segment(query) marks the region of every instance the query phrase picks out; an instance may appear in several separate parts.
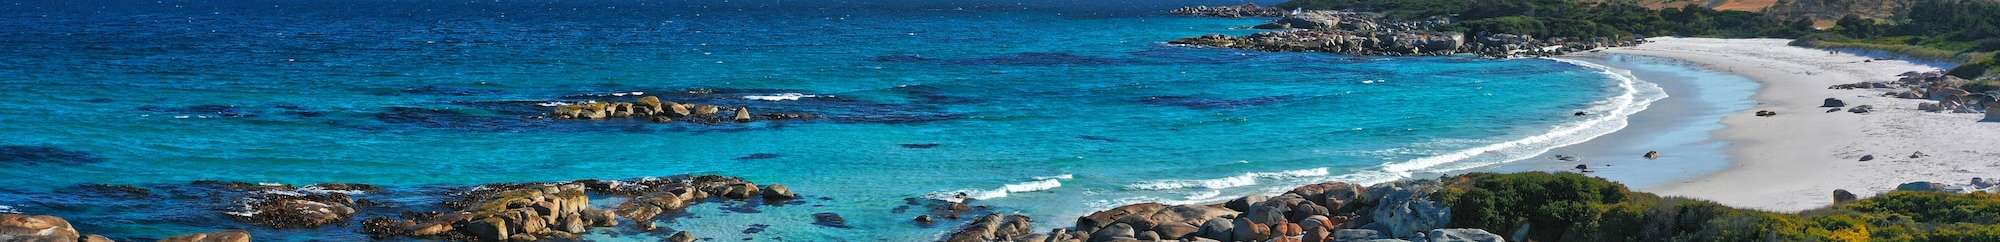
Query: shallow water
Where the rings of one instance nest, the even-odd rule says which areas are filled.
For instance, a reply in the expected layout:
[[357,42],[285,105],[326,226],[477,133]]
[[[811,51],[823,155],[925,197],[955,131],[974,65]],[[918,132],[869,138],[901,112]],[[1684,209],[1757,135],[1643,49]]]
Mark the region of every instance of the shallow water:
[[[1701,68],[1696,65],[1666,58],[1616,54],[1569,57],[1600,64],[1628,72],[1635,77],[1661,86],[1663,92],[1671,97],[1652,103],[1645,112],[1630,116],[1630,126],[1615,133],[1602,136],[1584,143],[1553,149],[1545,156],[1481,170],[1501,172],[1536,171],[1574,171],[1574,165],[1588,165],[1592,175],[1618,181],[1639,190],[1663,189],[1676,185],[1676,181],[1694,179],[1726,169],[1732,161],[1728,142],[1714,137],[1715,133],[1726,127],[1721,121],[1727,115],[1750,112],[1755,103],[1752,97],[1760,86],[1757,82],[1739,75]],[[1642,156],[1649,151],[1659,151],[1662,157],[1648,160]],[[1574,161],[1555,160],[1553,154],[1575,157]]]
[[[139,212],[126,201],[68,198],[47,192],[85,183],[171,185],[203,180],[290,183],[352,182],[402,187],[711,173],[785,184],[818,200],[803,206],[766,206],[750,210],[707,204],[661,226],[720,240],[922,240],[946,230],[907,222],[915,213],[894,211],[907,198],[965,193],[998,210],[1030,214],[1049,227],[1092,209],[1143,201],[1195,202],[1331,180],[1371,182],[1516,159],[1623,127],[1621,116],[1650,99],[1633,95],[1633,85],[1583,66],[1545,59],[1496,60],[1465,57],[1381,58],[1308,53],[1271,53],[1165,45],[1165,40],[1211,33],[1241,34],[1263,20],[1166,17],[1166,9],[1203,2],[1080,3],[1048,1],[945,4],[868,1],[831,3],[674,1],[601,3],[408,1],[341,4],[276,1],[231,3],[134,1],[105,4],[42,2],[0,7],[0,85],[1,145],[67,150],[75,154],[0,162],[0,203],[18,212],[67,216],[89,232],[141,239],[221,228],[249,228],[199,209]],[[629,98],[609,94],[642,92],[666,99],[752,106],[755,110],[813,112],[828,116],[818,120],[715,125],[553,121],[523,118],[540,111],[539,102]],[[354,238],[352,227],[309,230],[252,230],[260,238]],[[811,213],[840,212],[854,228],[812,226]],[[602,231],[591,238],[640,240],[653,235]],[[713,90],[712,94],[686,94],[689,89]]]

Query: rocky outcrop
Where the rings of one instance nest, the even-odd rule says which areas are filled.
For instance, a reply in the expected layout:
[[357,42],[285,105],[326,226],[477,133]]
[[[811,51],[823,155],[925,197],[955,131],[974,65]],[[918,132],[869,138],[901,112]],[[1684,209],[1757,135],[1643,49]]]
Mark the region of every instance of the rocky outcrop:
[[1845,107],[1846,105],[1844,101],[1836,98],[1827,98],[1822,101],[1823,105],[1819,107]]
[[1917,109],[1921,111],[1930,112],[1940,112],[1945,111],[1943,107],[1940,103],[1932,102],[1924,102],[1918,104]]
[[[552,183],[500,184],[486,185],[470,190],[443,204],[449,211],[418,212],[421,216],[401,219],[385,218],[371,218],[363,223],[363,231],[378,240],[404,237],[458,241],[488,241],[557,239],[570,240],[595,228],[616,227],[621,218],[634,222],[637,229],[654,230],[653,221],[661,215],[674,214],[712,196],[741,200],[757,197],[756,185],[740,178],[706,175],[624,180],[586,180]],[[608,210],[592,207],[590,194],[625,197],[625,201]]]
[[1835,204],[1850,202],[1858,199],[1858,196],[1855,194],[1843,189],[1837,189],[1833,191],[1832,197]]
[[1171,14],[1190,16],[1217,17],[1237,18],[1250,17],[1277,17],[1286,15],[1289,11],[1272,7],[1265,7],[1254,4],[1245,4],[1234,6],[1195,6],[1178,8],[1170,11]]
[[1486,231],[1477,229],[1434,229],[1426,233],[1426,240],[1432,242],[1505,242],[1504,238]]
[[[988,215],[961,228],[941,240],[958,242],[967,241],[1151,241],[1155,240],[1210,241],[1292,241],[1313,242],[1354,241],[1401,238],[1424,241],[1502,241],[1499,236],[1475,229],[1439,229],[1449,222],[1449,208],[1430,197],[1442,187],[1437,181],[1407,181],[1366,186],[1337,182],[1306,185],[1273,197],[1247,196],[1219,204],[1197,205],[1168,205],[1156,203],[1132,204],[1095,212],[1078,218],[1073,226],[1051,230],[1047,233],[1031,234],[1026,227],[1005,226],[1010,220],[1002,220],[1003,215]],[[1019,224],[1027,224],[1027,217],[1019,217]],[[1005,215],[1006,219],[1015,219],[1015,215]]]
[[1262,25],[1257,25],[1258,29],[1303,29],[1326,30],[1337,30],[1342,29],[1342,19],[1351,19],[1356,21],[1349,21],[1346,29],[1373,29],[1372,21],[1367,21],[1354,13],[1338,11],[1308,11],[1297,14],[1291,14]]
[[[59,217],[43,215],[0,214],[0,241],[17,242],[111,242],[108,238],[99,235],[79,233],[67,220]],[[251,236],[248,232],[240,230],[227,230],[217,232],[190,234],[175,236],[160,240],[162,242],[251,242]]]
[[2000,100],[1987,100],[1986,105],[1985,116],[1981,121],[1990,122],[2000,122]]
[[804,113],[768,113],[760,116],[752,113],[749,107],[740,107],[732,108],[732,114],[721,114],[722,107],[716,105],[691,103],[663,102],[660,98],[652,96],[635,97],[634,102],[600,102],[595,100],[578,103],[555,104],[546,117],[564,120],[586,120],[631,119],[649,121],[657,123],[669,123],[680,121],[702,124],[719,124],[725,121],[742,122],[751,122],[757,120],[794,120],[813,119],[815,115]]
[[[1027,216],[1019,215],[1009,215],[991,214],[979,218],[952,233],[943,241],[956,242],[1003,241],[1015,241],[1027,238],[1034,234],[1031,230],[1032,221]],[[1052,233],[1051,236],[1060,235],[1068,236],[1068,233]]]
[[348,184],[324,184],[298,188],[282,185],[266,185],[245,184],[231,187],[239,191],[243,191],[248,194],[237,201],[242,210],[226,212],[233,219],[267,227],[280,229],[295,228],[314,228],[350,220],[357,212],[357,202],[351,195],[374,191],[379,189],[371,185]]
[[176,236],[160,240],[160,242],[248,242],[252,241],[252,237],[248,232],[240,230],[229,230],[216,232],[191,234]]
[[1898,185],[1895,189],[1897,191],[1912,191],[1933,192],[1946,191],[1950,189],[1947,185],[1939,183],[1919,181],[1920,182],[1911,182]]
[[1936,71],[1930,72],[1909,72],[1898,75],[1899,80],[1888,82],[1873,82],[1837,85],[1829,87],[1839,89],[1862,88],[1876,88],[1898,90],[1886,92],[1882,96],[1910,99],[1925,99],[1937,101],[1934,103],[1920,103],[1917,108],[1922,111],[1933,112],[1974,113],[1987,112],[1990,117],[1992,112],[1987,111],[1994,103],[1987,94],[1973,93],[1965,89],[1970,81]]
[[1173,40],[1172,44],[1191,45],[1271,51],[1303,51],[1382,56],[1442,55],[1471,53],[1492,57],[1543,56],[1615,46],[1625,46],[1638,43],[1639,39],[1594,39],[1586,40],[1555,38],[1535,38],[1529,35],[1491,34],[1468,35],[1460,32],[1444,31],[1451,23],[1451,18],[1437,17],[1411,21],[1386,21],[1377,14],[1324,10],[1314,10],[1288,14],[1271,22],[1256,26],[1261,29],[1282,29],[1277,31],[1263,32],[1242,36],[1209,35]]
[[1273,51],[1304,51],[1325,52],[1360,55],[1379,55],[1394,56],[1417,55],[1447,55],[1457,53],[1464,43],[1463,35],[1452,32],[1417,31],[1386,33],[1365,33],[1341,30],[1286,30],[1257,33],[1242,37],[1212,35],[1176,40],[1169,42],[1174,44],[1193,45]]
[[0,241],[66,242],[77,241],[83,237],[67,220],[59,217],[40,215],[0,214]]
[[1439,188],[1435,181],[1420,180],[1418,181],[1396,182],[1370,188],[1364,199],[1374,201],[1373,210],[1368,217],[1370,222],[1362,227],[1377,229],[1393,236],[1411,236],[1418,232],[1439,228],[1448,223],[1450,218],[1449,207],[1430,198]]
[[494,186],[490,189],[477,190],[445,205],[457,209],[451,212],[440,212],[432,216],[405,220],[373,219],[364,223],[371,228],[363,230],[378,238],[411,237],[456,240],[496,241],[521,239],[534,240],[541,238],[573,238],[590,225],[600,225],[605,223],[589,220],[608,219],[587,208],[590,201],[583,184],[531,184]]

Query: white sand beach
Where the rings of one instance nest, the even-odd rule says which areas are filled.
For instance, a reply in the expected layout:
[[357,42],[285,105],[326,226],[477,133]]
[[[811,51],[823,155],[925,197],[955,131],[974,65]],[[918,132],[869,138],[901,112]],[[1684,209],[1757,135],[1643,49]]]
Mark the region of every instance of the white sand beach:
[[[1962,184],[1974,177],[2000,177],[2000,122],[1980,122],[1982,114],[1922,112],[1915,107],[1926,100],[1904,99],[1880,96],[1885,90],[1835,90],[1827,86],[1866,81],[1890,81],[1903,72],[1936,70],[1929,67],[1896,60],[1873,60],[1861,56],[1786,45],[1787,39],[1764,39],[1653,38],[1651,42],[1636,46],[1607,49],[1603,53],[1651,56],[1675,59],[1753,79],[1763,86],[1754,95],[1755,104],[1750,110],[1725,116],[1721,122],[1727,126],[1712,136],[1727,142],[1731,164],[1724,170],[1684,181],[1641,188],[1649,192],[1711,200],[1733,206],[1779,211],[1798,211],[1830,205],[1832,190],[1844,189],[1866,196],[1893,189],[1898,184],[1914,181],[1930,181]],[[1870,113],[1830,112],[1821,106],[1824,98],[1838,98],[1850,105],[1871,105],[1877,109]],[[1776,111],[1776,117],[1757,117],[1752,113],[1757,110]],[[1875,157],[1870,161],[1858,161],[1869,154]],[[1918,151],[1928,156],[1912,158]]]

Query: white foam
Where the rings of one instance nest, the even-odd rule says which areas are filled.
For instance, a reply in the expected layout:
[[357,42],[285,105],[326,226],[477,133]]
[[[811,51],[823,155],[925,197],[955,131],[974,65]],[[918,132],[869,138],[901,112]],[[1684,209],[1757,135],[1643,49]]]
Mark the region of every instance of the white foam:
[[[1055,176],[1038,176],[1032,181],[1006,184],[998,188],[981,190],[977,189],[967,189],[948,192],[938,192],[925,195],[925,197],[930,199],[954,202],[964,202],[965,199],[986,200],[1006,197],[1010,194],[1053,190],[1062,186],[1061,181],[1074,178],[1069,173]],[[965,194],[961,198],[960,194]]]
[[304,187],[296,189],[301,192],[313,194],[321,194],[338,193],[348,195],[353,195],[364,194],[364,191],[356,190],[342,190],[328,189],[315,185]]
[[1221,190],[1206,190],[1202,191],[1195,192],[1183,198],[1183,200],[1193,201],[1206,200],[1221,196]]
[[1326,176],[1330,173],[1328,168],[1318,168],[1270,172],[1253,172],[1227,177],[1209,179],[1189,180],[1162,180],[1148,181],[1127,185],[1127,188],[1142,190],[1171,190],[1191,188],[1220,189],[1256,185],[1260,179],[1279,179]]
[[[1157,202],[1170,205],[1201,204],[1209,204],[1223,202],[1243,195],[1256,194],[1276,194],[1288,191],[1297,186],[1290,184],[1284,186],[1271,186],[1262,191],[1224,196],[1223,189],[1208,189],[1194,192],[1180,200],[1145,200],[1140,202]],[[1376,184],[1394,181],[1405,178],[1403,175],[1376,170],[1366,170],[1358,172],[1333,176],[1306,177],[1297,182],[1297,184],[1307,184],[1329,182],[1342,182],[1366,186]]]
[[1135,197],[1129,197],[1106,200],[1094,200],[1096,201],[1085,202],[1085,205],[1093,210],[1105,210],[1129,204],[1133,204],[1160,200],[1160,199],[1148,196],[1139,196]]
[[1051,176],[1037,176],[1032,179],[1039,180],[1057,179],[1064,180],[1069,180],[1075,177],[1071,174],[1066,173],[1061,175]]
[[798,100],[802,98],[820,97],[817,95],[813,95],[797,93],[780,93],[782,94],[768,95],[753,95],[743,96],[742,98],[746,99],[768,101],[783,101]]
[[[1598,102],[1587,110],[1591,113],[1603,113],[1585,120],[1556,126],[1547,132],[1518,139],[1460,150],[1454,152],[1384,165],[1384,170],[1404,175],[1414,172],[1447,172],[1519,160],[1535,156],[1554,148],[1583,142],[1621,129],[1628,125],[1627,119],[1630,115],[1646,109],[1653,102],[1667,97],[1664,91],[1654,84],[1640,81],[1628,72],[1586,62],[1555,58],[1546,58],[1552,60],[1593,69],[1618,81],[1618,87],[1624,91],[1610,99]],[[1494,161],[1469,164],[1457,164],[1446,168],[1441,166],[1483,155],[1499,153],[1507,156]]]
[[260,211],[254,208],[252,204],[263,201],[262,199],[250,198],[246,198],[236,202],[238,209],[233,211],[224,211],[224,214],[242,217],[252,217],[260,213]]
[[13,207],[5,205],[0,205],[0,213],[18,213],[20,212],[16,210],[15,211]]

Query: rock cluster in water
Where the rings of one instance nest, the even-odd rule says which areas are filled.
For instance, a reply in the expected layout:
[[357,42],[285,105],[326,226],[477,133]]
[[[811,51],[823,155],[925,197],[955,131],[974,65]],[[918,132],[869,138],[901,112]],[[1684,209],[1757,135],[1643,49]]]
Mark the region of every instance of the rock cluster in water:
[[[432,211],[401,219],[373,218],[364,222],[364,232],[378,239],[413,237],[417,238],[464,241],[529,241],[547,239],[572,240],[591,229],[617,226],[619,218],[630,219],[641,230],[655,230],[653,222],[662,215],[672,214],[713,197],[735,200],[758,198],[770,200],[788,200],[797,197],[787,188],[776,183],[760,189],[757,185],[739,178],[709,175],[701,176],[616,181],[584,180],[568,182],[488,185],[463,194],[457,199],[444,204],[453,211]],[[590,207],[589,190],[600,194],[630,198],[610,210]],[[670,238],[693,238],[683,232]]]
[[727,108],[715,105],[694,103],[686,104],[662,100],[653,96],[641,96],[630,102],[603,102],[591,101],[580,103],[555,105],[548,117],[559,119],[577,119],[594,120],[617,119],[640,119],[660,123],[670,123],[678,119],[694,123],[709,124],[719,124],[725,121],[742,122],[750,122],[756,120],[789,120],[812,119],[814,115],[802,113],[770,113],[759,116],[752,113],[749,107],[735,107]]
[[[82,233],[66,220],[59,217],[43,215],[0,214],[0,240],[8,241],[37,242],[111,242],[109,238],[101,235]],[[190,234],[171,237],[159,241],[163,242],[247,242],[251,241],[250,233],[239,230],[226,230],[214,232]]]
[[298,188],[287,185],[265,184],[233,183],[202,181],[245,195],[235,201],[242,210],[226,212],[233,219],[257,225],[280,229],[297,228],[314,228],[346,221],[357,213],[357,200],[350,195],[380,190],[372,185],[350,184],[322,184]]
[[[350,221],[362,214],[397,214],[401,215],[368,218],[358,223],[360,232],[378,240],[508,241],[573,240],[590,230],[617,226],[620,219],[637,223],[629,228],[654,231],[654,221],[702,202],[724,200],[755,202],[769,204],[805,202],[787,186],[780,184],[758,185],[736,177],[704,175],[620,180],[581,180],[564,182],[497,184],[429,191],[415,196],[442,196],[435,209],[400,209],[361,199],[364,193],[391,192],[377,186],[354,184],[324,184],[296,187],[290,185],[208,181],[198,181],[192,184],[209,197],[199,201],[233,209],[218,211],[231,219],[252,226],[270,229],[316,229],[356,225]],[[66,220],[55,216],[0,213],[0,241],[110,241],[108,237],[81,233]],[[172,237],[161,241],[250,241],[250,233],[240,229]],[[151,197],[152,191],[139,187],[119,185],[86,185],[75,191],[126,195],[135,199]],[[592,206],[592,195],[625,198],[614,207]],[[818,223],[844,228],[845,222],[836,214],[824,213],[817,216]],[[681,231],[669,237],[669,241],[693,241],[694,235]]]
[[1172,14],[1192,16],[1219,17],[1239,18],[1248,17],[1278,17],[1283,16],[1289,12],[1285,10],[1273,7],[1264,7],[1251,3],[1233,6],[1218,6],[1214,7],[1206,6],[1193,6],[1178,8],[1170,11]]
[[1156,203],[1133,204],[1096,212],[1078,218],[1072,227],[1055,229],[1045,233],[1034,232],[1030,227],[1032,220],[1026,216],[994,214],[981,217],[941,239],[951,242],[992,241],[1073,241],[1080,242],[1182,240],[1187,241],[1285,241],[1312,242],[1359,241],[1505,241],[1500,236],[1477,229],[1444,229],[1450,218],[1449,206],[1435,201],[1432,196],[1443,187],[1436,181],[1420,180],[1389,183],[1366,186],[1337,182],[1306,185],[1274,197],[1246,196],[1220,204],[1200,205],[1168,205]]
[[1277,31],[1263,32],[1242,36],[1208,35],[1169,41],[1174,44],[1207,46],[1272,51],[1312,51],[1359,55],[1396,56],[1429,55],[1445,55],[1469,53],[1493,57],[1546,56],[1607,47],[1635,45],[1641,40],[1634,38],[1621,39],[1605,38],[1590,39],[1536,38],[1532,36],[1498,33],[1483,33],[1469,36],[1464,33],[1440,30],[1451,25],[1451,18],[1435,17],[1412,21],[1388,21],[1378,14],[1327,10],[1289,12],[1267,24],[1257,25],[1258,29],[1277,29]]

